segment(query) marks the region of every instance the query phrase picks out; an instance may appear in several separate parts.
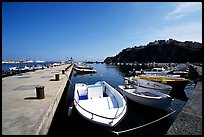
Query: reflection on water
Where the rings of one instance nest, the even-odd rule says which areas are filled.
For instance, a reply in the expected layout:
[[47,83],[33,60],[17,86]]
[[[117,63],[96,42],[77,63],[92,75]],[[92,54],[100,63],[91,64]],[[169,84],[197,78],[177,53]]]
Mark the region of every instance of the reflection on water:
[[73,76],[76,77],[87,76],[91,76],[95,74],[93,73],[89,73],[85,74],[81,73],[74,73]]
[[185,93],[184,88],[178,89],[180,88],[176,89],[173,88],[170,92],[169,95],[174,98],[185,101],[189,100],[188,99]]
[[[53,123],[49,132],[50,135],[57,134],[55,135],[63,134],[67,134],[67,131],[69,131],[69,134],[80,135],[96,135],[94,136],[101,135],[117,135],[113,133],[112,134],[111,130],[118,131],[124,130],[140,126],[153,121],[167,114],[165,112],[144,106],[136,103],[128,99],[127,100],[128,111],[126,115],[122,121],[116,127],[111,129],[103,126],[98,125],[87,120],[80,116],[74,108],[72,114],[69,118],[66,114],[57,114],[60,115]],[[91,64],[92,67],[97,70],[97,73],[87,75],[77,75],[73,73],[71,79],[70,87],[69,89],[69,93],[67,97],[67,107],[63,109],[67,110],[71,103],[73,99],[74,83],[79,83],[81,82],[89,84],[93,84],[100,80],[104,80],[112,86],[117,89],[119,84],[124,84],[123,77],[128,76],[128,71],[132,70],[132,67],[136,66],[121,66],[102,64]],[[179,91],[174,91],[175,97],[172,103],[172,109],[177,111],[175,113],[168,117],[160,121],[142,128],[121,134],[122,135],[164,135],[167,131],[179,113],[182,109],[186,102],[186,99],[178,99],[180,98],[186,98],[186,93],[190,94],[194,89],[192,85],[188,85],[189,87],[185,88],[185,92]],[[141,68],[136,68],[139,69]]]

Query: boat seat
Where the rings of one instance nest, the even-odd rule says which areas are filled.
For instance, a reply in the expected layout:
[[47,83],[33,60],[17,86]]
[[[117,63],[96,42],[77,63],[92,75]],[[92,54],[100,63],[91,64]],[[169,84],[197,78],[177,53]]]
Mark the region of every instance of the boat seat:
[[103,96],[103,92],[102,87],[90,87],[92,88],[88,88],[88,99],[98,98],[102,98]]
[[77,84],[76,86],[78,94],[78,96],[83,96],[87,95],[87,86],[84,84]]
[[81,90],[77,91],[79,96],[83,96],[87,95],[87,90]]

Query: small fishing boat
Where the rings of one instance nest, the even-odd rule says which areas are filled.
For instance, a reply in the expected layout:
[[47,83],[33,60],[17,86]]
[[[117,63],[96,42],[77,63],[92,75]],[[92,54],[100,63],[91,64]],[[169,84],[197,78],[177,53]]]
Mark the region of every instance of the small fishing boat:
[[180,78],[176,77],[161,76],[153,75],[140,75],[136,76],[133,76],[133,78],[138,78],[142,79],[149,80],[153,81],[167,84],[171,86],[172,86],[173,89],[172,90],[177,88],[177,89],[179,88],[180,90],[184,90],[184,89],[186,86],[190,81],[189,79],[178,77]]
[[138,76],[133,76],[133,78],[137,78],[149,80],[159,82],[165,83],[169,81],[179,82],[188,81],[190,80],[184,78],[178,77],[173,77],[162,75],[164,76],[160,75],[136,75]]
[[77,63],[73,66],[75,66],[75,68],[84,69],[93,69],[93,67],[84,63]]
[[128,81],[132,83],[133,84],[135,84],[141,87],[152,89],[159,90],[162,92],[167,93],[165,94],[169,94],[169,93],[172,89],[172,87],[166,84],[161,83],[148,80],[137,78],[130,77],[126,77],[125,79],[125,83],[127,81],[128,83]]
[[100,81],[92,85],[88,85],[83,83],[77,83],[75,84],[74,95],[74,106],[81,116],[90,121],[98,124],[110,127],[116,126],[122,119],[125,115],[127,110],[127,106],[125,98],[115,89],[108,84],[108,83],[104,81]]
[[16,67],[10,67],[9,70],[11,71],[13,71],[20,70]]
[[20,68],[19,68],[21,72],[21,73],[25,73],[26,72],[31,71],[31,67],[27,66],[25,66]]
[[160,68],[153,68],[150,70],[143,70],[141,69],[140,71],[136,71],[134,70],[130,73],[137,74],[161,74],[159,75],[163,74],[162,75],[169,73],[171,71],[168,69],[166,69],[162,67]]
[[119,85],[119,91],[129,99],[140,104],[150,107],[158,109],[164,111],[169,111],[171,106],[172,99],[170,95],[160,92],[157,90],[146,88],[141,87],[136,85],[128,84],[127,83],[124,85]]
[[77,65],[74,67],[81,69],[93,69],[93,67],[88,65]]
[[85,69],[74,67],[74,70],[78,73],[84,73],[82,74],[87,73],[96,73],[96,70],[92,69]]
[[74,76],[75,77],[88,76],[92,76],[94,74],[92,73],[74,73],[73,77]]

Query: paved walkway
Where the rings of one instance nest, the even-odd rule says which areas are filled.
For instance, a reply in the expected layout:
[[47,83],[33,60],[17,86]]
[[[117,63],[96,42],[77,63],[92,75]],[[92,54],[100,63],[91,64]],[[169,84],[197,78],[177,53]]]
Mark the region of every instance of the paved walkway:
[[[47,134],[53,117],[59,102],[62,94],[67,83],[69,77],[72,71],[73,65],[69,64],[59,66],[50,68],[42,70],[38,70],[34,72],[28,72],[21,76],[13,76],[2,78],[2,134],[7,135],[32,135]],[[44,94],[45,98],[41,99],[36,99],[36,91],[35,86],[44,86]],[[55,74],[59,74],[59,81],[55,81]],[[69,67],[69,68],[63,75],[61,71]]]

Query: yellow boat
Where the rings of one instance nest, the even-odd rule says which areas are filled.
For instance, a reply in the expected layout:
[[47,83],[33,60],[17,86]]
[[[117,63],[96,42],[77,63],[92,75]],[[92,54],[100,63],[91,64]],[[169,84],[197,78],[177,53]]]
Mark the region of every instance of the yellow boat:
[[177,88],[184,89],[185,87],[190,81],[189,79],[181,78],[170,77],[164,76],[148,75],[140,75],[136,76],[132,76],[132,77],[137,78],[148,80],[154,81],[156,82],[165,83],[175,88]]
[[177,78],[171,77],[159,76],[151,75],[153,76],[149,75],[139,75],[137,76],[131,76],[134,78],[138,78],[148,80],[159,82],[163,83],[170,82],[177,82],[182,81],[180,82],[184,81],[189,82],[189,80],[184,78]]

